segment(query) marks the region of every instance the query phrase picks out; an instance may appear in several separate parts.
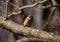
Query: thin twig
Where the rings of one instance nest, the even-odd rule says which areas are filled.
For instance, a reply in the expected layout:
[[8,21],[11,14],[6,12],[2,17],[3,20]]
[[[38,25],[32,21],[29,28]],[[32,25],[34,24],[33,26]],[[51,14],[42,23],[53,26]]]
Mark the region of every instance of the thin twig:
[[54,9],[53,10],[48,18],[47,22],[44,24],[43,28],[45,28],[49,23],[51,19],[53,14],[55,13],[53,12],[57,9],[56,8]]
[[60,7],[60,4],[56,5],[54,5],[42,6],[42,8],[46,9],[47,8],[56,7]]
[[[51,7],[51,11],[52,11],[49,17],[48,18],[48,19],[43,28],[45,28],[49,23],[51,19],[53,14],[54,14],[54,12],[56,9],[56,7]],[[52,0],[52,5],[57,5],[56,1],[54,0]]]
[[27,5],[19,8],[19,10],[32,7],[37,6],[37,5],[45,3],[47,0],[43,0],[45,1],[41,1],[37,3],[35,3],[31,5]]
[[[31,4],[33,5],[27,5],[16,9],[20,9],[19,10],[31,7],[33,7],[40,4],[44,3],[48,0],[44,0],[42,1],[41,1],[37,3]],[[15,6],[17,5],[15,5],[10,2],[9,3],[10,5]]]

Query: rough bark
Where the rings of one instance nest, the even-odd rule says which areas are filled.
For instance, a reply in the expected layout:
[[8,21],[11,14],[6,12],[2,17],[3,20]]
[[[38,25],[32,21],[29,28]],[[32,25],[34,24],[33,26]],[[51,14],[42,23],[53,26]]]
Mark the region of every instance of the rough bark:
[[33,38],[23,38],[15,41],[18,42],[57,42],[54,40],[47,40],[43,39]]
[[35,29],[28,27],[23,27],[22,25],[18,25],[18,24],[14,22],[9,20],[4,21],[3,22],[4,18],[0,17],[0,24],[2,24],[5,28],[10,30],[14,32],[15,33],[24,34],[22,35],[29,36],[38,38],[49,39],[59,41],[60,41],[60,36],[56,35],[52,35],[46,32],[41,30]]

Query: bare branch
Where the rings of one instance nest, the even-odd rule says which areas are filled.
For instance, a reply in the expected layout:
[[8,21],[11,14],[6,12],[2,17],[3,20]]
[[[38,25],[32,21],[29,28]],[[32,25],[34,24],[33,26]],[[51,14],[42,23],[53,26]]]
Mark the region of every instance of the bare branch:
[[42,41],[43,42],[44,40],[36,38],[23,38],[15,41],[18,42],[39,42],[37,41],[41,42]]
[[53,42],[57,42],[54,40],[43,39],[33,38],[22,38],[18,40],[15,41],[18,42],[51,42],[49,41]]
[[[39,38],[48,39],[59,41],[60,41],[60,36],[55,35],[55,36],[50,34],[46,32],[41,30],[35,29],[28,27],[23,27],[22,25],[18,25],[18,24],[12,21],[8,20],[6,22],[5,20],[2,24],[5,28],[10,30],[14,32],[15,33],[17,33],[22,34],[26,36],[30,36]],[[4,21],[0,19],[0,25],[2,21]],[[0,16],[0,18],[1,18],[1,17]],[[57,37],[57,38],[56,39],[56,37]]]
[[27,5],[19,8],[19,10],[32,7],[36,6],[43,3],[47,1],[48,0],[43,0],[45,1],[41,1],[37,3],[35,3],[31,5]]

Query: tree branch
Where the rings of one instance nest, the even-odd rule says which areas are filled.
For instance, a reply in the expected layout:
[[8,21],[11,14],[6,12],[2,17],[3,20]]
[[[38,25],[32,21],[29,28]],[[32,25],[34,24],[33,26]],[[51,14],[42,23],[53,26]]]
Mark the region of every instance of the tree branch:
[[[60,36],[57,35],[52,35],[44,31],[41,30],[35,29],[29,27],[23,27],[22,25],[19,25],[16,23],[10,20],[3,21],[4,20],[4,18],[0,17],[0,24],[2,24],[7,29],[11,30],[11,31],[13,31],[14,33],[19,33],[19,34],[22,34],[26,36],[36,37],[36,38],[40,38],[40,39],[43,38],[43,39],[51,39],[52,40],[60,41]],[[3,21],[3,22],[2,21]]]
[[15,41],[18,42],[57,42],[54,40],[44,39],[32,38],[22,38],[18,40]]

